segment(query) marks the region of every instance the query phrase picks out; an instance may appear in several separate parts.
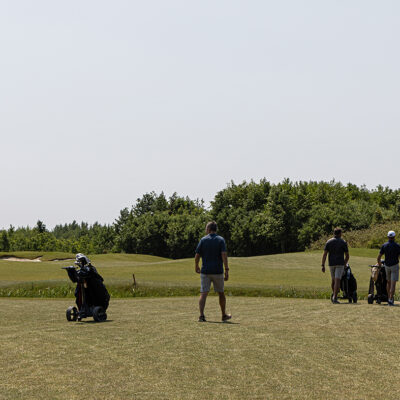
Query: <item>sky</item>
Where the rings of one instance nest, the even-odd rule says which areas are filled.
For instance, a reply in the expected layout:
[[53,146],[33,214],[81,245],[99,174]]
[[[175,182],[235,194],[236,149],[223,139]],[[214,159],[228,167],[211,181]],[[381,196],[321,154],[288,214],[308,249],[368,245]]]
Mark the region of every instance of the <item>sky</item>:
[[393,0],[326,0],[282,0],[230,0],[68,1],[20,0],[0,2],[0,227],[35,225],[39,218],[48,226],[76,221],[112,223],[121,209],[132,206],[143,194],[153,191],[204,199],[207,205],[232,180],[236,183],[264,178],[276,184],[284,179],[351,182],[372,189],[379,185],[399,188],[399,138],[400,54],[398,47],[400,32],[400,2]]

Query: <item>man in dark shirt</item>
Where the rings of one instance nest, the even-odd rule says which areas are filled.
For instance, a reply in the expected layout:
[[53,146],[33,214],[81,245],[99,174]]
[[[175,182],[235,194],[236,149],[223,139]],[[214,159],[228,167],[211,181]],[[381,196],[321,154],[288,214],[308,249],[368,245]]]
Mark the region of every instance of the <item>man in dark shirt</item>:
[[332,294],[331,299],[333,304],[338,304],[339,302],[337,298],[340,288],[340,282],[344,271],[344,267],[347,263],[349,259],[349,253],[347,244],[341,237],[342,232],[341,228],[334,228],[334,237],[327,241],[325,246],[323,255],[322,260],[322,272],[325,273],[325,264],[328,253],[329,255],[329,264],[331,276],[331,280]]
[[385,269],[387,280],[388,306],[394,306],[394,295],[395,291],[396,283],[399,279],[399,265],[400,245],[395,242],[395,231],[389,231],[387,237],[388,235],[388,241],[382,246],[379,254],[377,260],[380,267],[382,264],[381,259],[383,254],[385,257]]
[[[196,249],[195,262],[195,272],[200,273],[201,281],[201,286],[199,304],[200,313],[199,322],[205,322],[204,310],[207,296],[211,287],[211,282],[213,283],[214,291],[219,293],[219,302],[222,313],[222,322],[230,320],[232,315],[226,313],[226,298],[224,294],[224,280],[227,281],[229,277],[228,261],[225,240],[216,234],[217,228],[217,224],[213,221],[207,224],[206,229],[207,236],[203,237],[200,241]],[[199,263],[200,258],[202,258],[202,267],[200,270]],[[225,267],[225,273],[224,275],[223,264]]]

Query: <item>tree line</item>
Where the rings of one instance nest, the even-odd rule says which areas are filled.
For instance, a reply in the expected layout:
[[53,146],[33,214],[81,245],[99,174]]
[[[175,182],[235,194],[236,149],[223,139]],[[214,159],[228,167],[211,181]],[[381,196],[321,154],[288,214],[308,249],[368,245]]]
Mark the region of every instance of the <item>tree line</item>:
[[340,226],[347,232],[366,229],[373,225],[400,220],[400,189],[395,190],[380,186],[372,190],[351,184],[344,185],[339,182],[293,182],[288,179],[275,185],[264,179],[259,182],[245,182],[238,184],[232,182],[216,194],[208,208],[202,200],[195,200],[175,194],[169,197],[153,192],[144,194],[132,207],[122,209],[113,224],[105,225],[74,222],[56,226],[50,231],[41,220],[33,227],[12,227],[0,231],[0,251],[51,251],[97,253],[119,252],[149,254],[172,258],[192,257],[198,240],[203,236],[206,222],[213,219],[217,222],[220,234],[226,239],[229,254],[233,256],[251,256],[304,250],[320,238],[330,234],[335,226]]

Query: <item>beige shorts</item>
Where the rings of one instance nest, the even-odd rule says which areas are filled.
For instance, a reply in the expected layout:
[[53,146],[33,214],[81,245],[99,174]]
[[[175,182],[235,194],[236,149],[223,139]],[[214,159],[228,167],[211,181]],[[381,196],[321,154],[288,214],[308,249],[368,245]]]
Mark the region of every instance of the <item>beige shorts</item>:
[[332,280],[333,279],[341,279],[344,271],[344,265],[338,265],[334,266],[329,266],[331,275]]
[[398,281],[399,279],[399,264],[395,264],[397,265],[389,266],[385,266],[386,277],[388,281]]
[[224,274],[200,274],[201,282],[201,287],[200,292],[202,293],[211,291],[210,290],[211,286],[211,282],[213,283],[213,287],[215,292],[224,292]]

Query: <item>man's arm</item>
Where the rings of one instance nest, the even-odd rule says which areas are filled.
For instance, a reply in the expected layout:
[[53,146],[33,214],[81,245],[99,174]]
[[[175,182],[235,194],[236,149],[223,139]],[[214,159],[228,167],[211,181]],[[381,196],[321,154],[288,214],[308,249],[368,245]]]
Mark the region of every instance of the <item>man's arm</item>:
[[382,260],[381,262],[382,257],[385,253],[385,246],[383,245],[380,250],[379,254],[377,258],[378,265],[381,267],[382,265]]
[[229,278],[229,271],[228,260],[227,253],[226,251],[222,251],[221,254],[223,262],[225,269],[225,274],[224,279],[226,282]]
[[325,271],[325,264],[328,252],[329,251],[325,250],[322,257],[322,263],[321,261],[322,270],[323,274]]
[[346,266],[349,260],[349,252],[345,252],[345,256],[344,265]]
[[199,253],[196,253],[195,256],[195,271],[196,273],[200,273],[200,271],[199,262],[201,257]]

